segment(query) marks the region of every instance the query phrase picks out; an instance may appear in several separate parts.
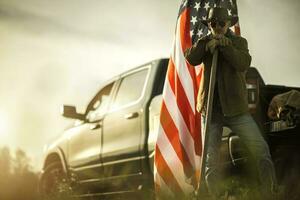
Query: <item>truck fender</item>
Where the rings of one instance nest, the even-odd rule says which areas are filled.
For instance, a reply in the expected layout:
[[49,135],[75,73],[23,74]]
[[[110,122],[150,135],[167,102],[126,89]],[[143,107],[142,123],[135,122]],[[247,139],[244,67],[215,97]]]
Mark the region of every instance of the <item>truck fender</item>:
[[47,155],[44,162],[42,173],[43,173],[45,168],[51,163],[55,161],[60,161],[61,164],[64,172],[68,175],[69,171],[68,169],[65,155],[63,151],[60,147],[55,147],[57,148],[51,149],[52,150],[47,152]]

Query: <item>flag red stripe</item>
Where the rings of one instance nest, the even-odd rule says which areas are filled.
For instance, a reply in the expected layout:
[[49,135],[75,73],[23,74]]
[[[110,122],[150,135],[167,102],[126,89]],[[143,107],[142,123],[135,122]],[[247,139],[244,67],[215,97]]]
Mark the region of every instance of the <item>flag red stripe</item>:
[[[192,42],[189,31],[186,30],[190,30],[190,23],[188,19],[190,19],[190,9],[184,9],[186,10],[182,13],[180,23],[180,34],[182,49],[182,50],[184,53],[186,49],[191,47],[192,46]],[[187,61],[186,64],[191,77],[194,82],[194,96],[196,97],[198,91],[196,86],[197,86],[195,70],[194,66],[190,65]],[[194,99],[196,100],[196,98]]]
[[[201,125],[201,114],[198,112],[196,112],[195,117],[195,124],[194,128],[195,128],[193,133],[195,134],[195,151],[197,155],[201,156],[202,154],[202,147]],[[198,75],[196,75],[196,80],[197,82],[195,84],[195,102],[197,102],[197,96],[200,85],[201,80],[203,75],[203,66],[201,66],[200,69],[200,71]]]
[[167,108],[179,132],[179,138],[181,142],[194,169],[197,168],[196,163],[198,163],[197,160],[201,159],[197,157],[196,158],[195,149],[195,142],[190,133],[189,132],[188,128],[186,125],[182,115],[178,107],[176,97],[173,92],[169,81],[166,81],[165,86],[165,90],[163,97]]
[[181,43],[183,52],[192,45],[192,42],[190,36],[190,32],[186,30],[190,30],[190,23],[188,19],[191,17],[189,17],[190,13],[189,9],[185,9],[182,13],[180,17],[180,33],[176,33],[179,34],[180,34]]
[[241,35],[241,32],[239,22],[237,22],[234,26],[234,33],[239,36]]
[[190,173],[192,166],[189,160],[186,152],[179,138],[179,133],[173,120],[166,106],[164,100],[162,106],[161,111],[161,123],[163,130],[164,128],[165,133],[169,140],[173,148],[176,153],[182,164],[186,168],[185,173],[191,174]]
[[[160,147],[156,146],[155,159],[155,165],[160,167],[157,167],[157,170],[164,182],[167,183],[170,190],[176,194],[183,194],[183,192],[177,181],[169,167],[161,153],[159,148]],[[157,164],[158,163],[160,164]]]
[[[190,110],[186,110],[187,114],[184,117],[185,121],[189,120],[189,129],[194,141],[195,150],[197,155],[201,155],[201,140],[200,142],[201,137],[199,134],[200,121],[194,121],[200,118],[195,115],[200,115],[196,111],[195,114],[194,116],[192,111],[191,113]],[[190,22],[187,20],[190,19],[190,11],[191,10],[187,9],[182,13],[180,21],[180,35],[182,47],[182,51],[184,52],[187,48],[191,47],[192,43],[189,31],[186,30],[190,30]],[[197,79],[194,66],[190,65],[187,61],[186,63],[186,67],[187,67],[191,77],[193,81],[194,91],[194,97],[195,103],[197,100],[198,87],[197,81],[199,81],[199,79]],[[184,105],[179,105],[179,108],[183,108]]]
[[[178,75],[176,70],[172,59],[170,59],[169,62],[169,66],[168,73],[167,75],[172,89],[174,94],[175,94],[177,103],[178,104],[178,108],[180,111],[182,115],[186,125],[190,133],[191,133],[195,122],[193,111],[191,107],[184,89],[181,83]],[[194,138],[193,134],[192,137]]]
[[[186,61],[187,67],[188,67],[191,74],[192,78],[194,82],[194,98],[196,103],[197,101],[197,97],[199,86],[199,85],[201,78],[201,74],[199,77],[196,73],[196,70],[194,66],[191,65],[187,62]],[[202,69],[203,68],[199,69],[202,70]]]

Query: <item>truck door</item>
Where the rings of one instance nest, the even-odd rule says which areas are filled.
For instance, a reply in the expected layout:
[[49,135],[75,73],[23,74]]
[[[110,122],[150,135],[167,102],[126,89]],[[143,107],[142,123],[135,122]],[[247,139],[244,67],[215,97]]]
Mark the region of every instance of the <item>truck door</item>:
[[102,156],[104,168],[104,172],[106,179],[105,183],[107,187],[107,192],[112,192],[120,189],[124,191],[134,189],[130,187],[136,187],[136,181],[141,174],[141,157],[140,148],[142,128],[143,107],[143,97],[145,92],[147,79],[149,72],[149,67],[143,67],[143,68],[125,75],[121,78],[119,87],[118,87],[116,95],[110,107],[109,111],[105,117],[103,123],[103,139]]
[[114,82],[109,84],[102,88],[92,100],[89,104],[86,113],[86,122],[70,130],[69,129],[68,138],[69,142],[68,151],[68,156],[69,164],[73,171],[77,176],[78,181],[84,185],[91,184],[95,181],[103,176],[103,172],[101,166],[101,159],[100,155],[102,142],[102,127],[103,119],[104,115],[107,110],[108,103],[110,99],[110,94],[112,90]]

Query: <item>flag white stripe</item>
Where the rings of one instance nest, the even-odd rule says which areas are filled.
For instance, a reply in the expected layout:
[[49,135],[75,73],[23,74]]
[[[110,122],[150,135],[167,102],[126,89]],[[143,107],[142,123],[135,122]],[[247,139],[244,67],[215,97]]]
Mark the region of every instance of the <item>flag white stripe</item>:
[[154,166],[155,182],[158,186],[159,184],[160,189],[164,190],[163,191],[163,193],[166,197],[167,196],[174,198],[174,195],[167,185],[161,177],[157,171],[155,164]]
[[186,152],[190,162],[194,169],[196,168],[195,163],[195,157],[197,156],[195,153],[194,139],[192,137],[186,125],[183,117],[182,116],[180,111],[179,111],[175,96],[171,88],[169,81],[168,80],[165,84],[166,87],[165,92],[165,96],[164,98],[166,107],[170,114],[179,132],[179,138]]
[[163,157],[180,187],[186,195],[187,194],[194,188],[192,186],[187,184],[185,180],[185,177],[182,163],[181,162],[173,148],[168,139],[162,127],[160,125],[159,130],[159,135],[157,143],[157,147],[158,147]]
[[181,15],[179,19],[178,18],[177,28],[176,32],[177,32],[175,41],[173,54],[171,56],[174,62],[178,76],[189,102],[189,103],[195,115],[195,103],[194,90],[194,86],[193,81],[187,66],[185,58],[183,52],[181,42],[181,37],[180,32],[181,26],[180,28]]
[[163,129],[160,124],[159,131],[159,136],[158,138],[157,145],[163,157],[171,171],[177,181],[179,185],[182,185],[184,182],[183,166],[175,151],[172,146],[167,137]]

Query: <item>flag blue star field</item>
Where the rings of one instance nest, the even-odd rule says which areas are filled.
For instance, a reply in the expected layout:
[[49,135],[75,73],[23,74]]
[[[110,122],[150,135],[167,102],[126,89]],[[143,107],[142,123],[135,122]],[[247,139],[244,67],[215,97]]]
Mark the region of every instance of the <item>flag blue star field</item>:
[[[198,1],[200,0],[188,1],[186,0],[182,5],[180,11],[182,11],[188,8],[190,9],[190,35],[192,39],[192,44],[193,44],[200,38],[210,33],[209,32],[208,28],[200,21],[208,19],[207,18],[208,12],[210,8],[218,6],[221,7],[227,8],[228,14],[231,16],[238,16],[236,2],[236,0],[222,0],[218,1],[212,0]],[[235,29],[234,32],[237,34],[241,34]]]
[[[161,197],[182,199],[191,194],[199,186],[200,180],[200,170],[203,147],[203,143],[201,133],[200,114],[196,111],[196,98],[203,71],[201,66],[192,66],[185,60],[184,53],[186,49],[190,47],[200,38],[210,33],[209,30],[201,21],[206,19],[209,9],[218,6],[227,8],[228,14],[237,16],[237,11],[236,0],[221,0],[217,1],[211,0],[183,0],[180,6],[175,32],[175,37],[169,62],[167,75],[164,86],[157,141],[155,151],[154,174],[156,194]],[[239,35],[239,27],[237,23],[233,28],[235,33]]]

